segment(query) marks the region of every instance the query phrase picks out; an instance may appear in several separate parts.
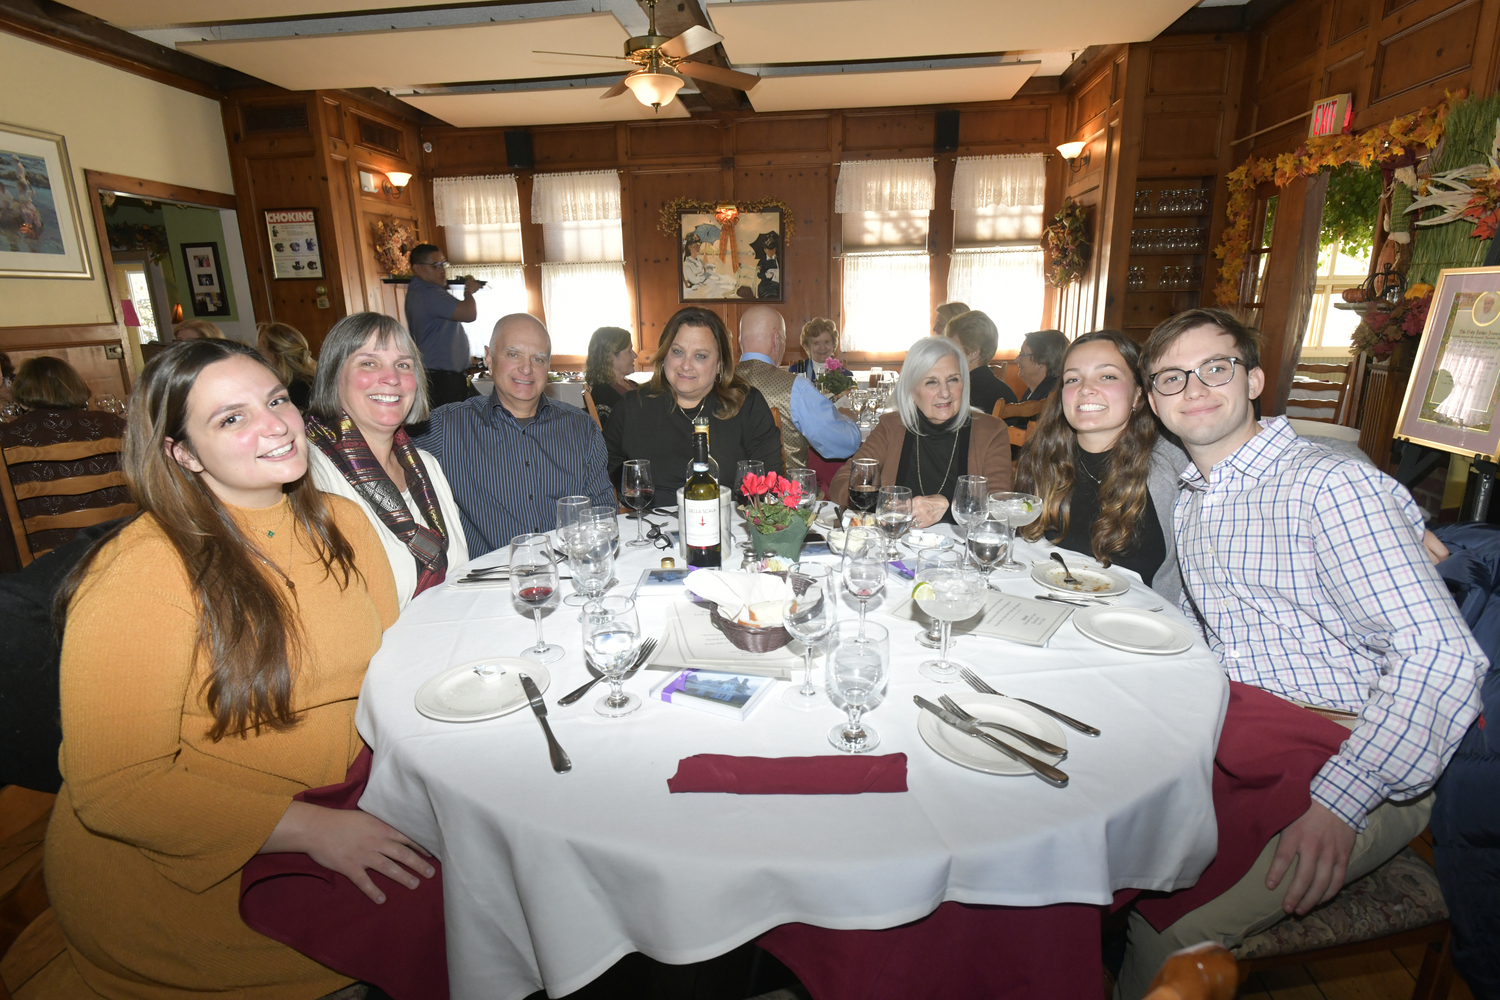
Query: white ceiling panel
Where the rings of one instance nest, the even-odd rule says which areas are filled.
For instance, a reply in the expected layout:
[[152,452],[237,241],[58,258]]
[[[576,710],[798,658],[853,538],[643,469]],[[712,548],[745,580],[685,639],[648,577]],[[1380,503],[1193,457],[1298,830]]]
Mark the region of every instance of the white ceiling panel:
[[214,0],[206,4],[198,0],[77,0],[69,5],[125,29],[204,23],[223,23],[244,20],[263,20],[290,17],[306,17],[341,13],[352,10],[365,11],[442,5],[450,0]]
[[990,66],[815,75],[766,76],[748,93],[755,110],[763,112],[840,108],[962,103],[1010,99],[1036,71],[1037,63]]
[[397,89],[456,82],[527,79],[606,73],[631,68],[622,61],[535,54],[532,49],[557,49],[605,55],[620,55],[627,33],[612,14],[598,13],[568,17],[395,31],[180,43],[178,49],[232,68],[290,90],[335,89],[369,87]]
[[1194,5],[1195,0],[1055,0],[1046,4],[1028,0],[899,0],[736,0],[710,3],[705,6],[731,60],[737,65],[842,61],[1030,50],[1081,50],[1089,45],[1149,41]]
[[681,102],[676,99],[656,113],[629,94],[602,101],[599,96],[607,87],[595,89],[540,90],[448,95],[402,95],[401,100],[456,127],[492,127],[684,118],[690,117]]

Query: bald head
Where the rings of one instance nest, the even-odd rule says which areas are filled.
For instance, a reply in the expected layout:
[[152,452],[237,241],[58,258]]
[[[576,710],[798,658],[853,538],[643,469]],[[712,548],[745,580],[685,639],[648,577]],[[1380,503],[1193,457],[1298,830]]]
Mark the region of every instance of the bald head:
[[514,417],[523,418],[534,416],[546,383],[551,350],[550,337],[544,325],[529,314],[512,314],[501,318],[495,325],[490,345],[485,354],[499,400]]
[[546,351],[550,359],[550,336],[544,324],[535,317],[525,313],[505,315],[497,321],[493,329],[490,344],[492,352],[498,352],[499,347],[516,334],[528,335],[527,340],[538,335],[545,341]]
[[785,324],[781,315],[771,307],[763,305],[754,305],[744,311],[739,324],[739,340],[741,353],[758,353],[771,357],[774,363],[779,365],[785,342]]

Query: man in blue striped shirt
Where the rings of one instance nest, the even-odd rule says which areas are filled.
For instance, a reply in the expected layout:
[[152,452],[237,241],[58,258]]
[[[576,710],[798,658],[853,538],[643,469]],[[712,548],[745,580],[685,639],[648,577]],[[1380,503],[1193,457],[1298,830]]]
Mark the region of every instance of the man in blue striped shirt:
[[1231,948],[1290,913],[1304,914],[1392,857],[1426,825],[1432,802],[1430,791],[1479,710],[1478,683],[1488,664],[1427,554],[1420,511],[1405,488],[1374,468],[1298,437],[1282,416],[1257,422],[1252,403],[1264,387],[1256,334],[1222,310],[1199,308],[1159,324],[1141,354],[1152,406],[1167,428],[1180,438],[1192,461],[1183,474],[1174,520],[1186,615],[1196,617],[1227,675],[1343,723],[1350,736],[1311,779],[1309,809],[1272,839],[1239,883],[1158,933],[1138,912],[1130,917],[1128,955],[1118,984],[1122,1000],[1140,998],[1163,959],[1175,949],[1210,939]]
[[494,381],[494,392],[437,408],[415,443],[438,457],[460,511],[471,557],[504,547],[518,534],[548,531],[556,527],[555,501],[565,496],[586,495],[597,505],[616,506],[615,494],[607,476],[607,454],[600,430],[585,411],[551,399],[545,392],[551,353],[550,335],[540,321],[527,314],[511,314],[497,321],[485,357]]

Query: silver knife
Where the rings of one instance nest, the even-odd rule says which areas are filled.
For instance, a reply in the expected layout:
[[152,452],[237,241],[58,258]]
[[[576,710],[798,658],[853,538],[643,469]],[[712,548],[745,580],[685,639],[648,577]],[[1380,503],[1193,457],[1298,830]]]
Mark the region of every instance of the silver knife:
[[975,738],[1028,766],[1043,780],[1057,787],[1067,787],[1069,776],[1054,766],[1031,756],[986,733],[976,724],[965,722],[946,710],[918,695],[913,699],[920,708],[933,714],[950,726]]
[[520,673],[519,679],[533,711],[538,719],[547,739],[552,767],[558,773],[568,773],[571,769],[571,761],[555,738],[548,723],[546,706],[541,694],[534,681],[526,673]]

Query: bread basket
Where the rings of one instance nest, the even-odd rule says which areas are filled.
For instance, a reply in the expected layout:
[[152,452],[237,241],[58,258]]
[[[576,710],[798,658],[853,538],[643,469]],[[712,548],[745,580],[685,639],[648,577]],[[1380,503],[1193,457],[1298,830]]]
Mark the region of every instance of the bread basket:
[[[765,653],[779,649],[790,643],[792,636],[783,626],[758,627],[748,626],[721,616],[717,603],[705,602],[709,606],[711,623],[719,631],[726,636],[733,645],[742,650],[753,653]],[[770,574],[786,580],[786,572],[777,572]]]

